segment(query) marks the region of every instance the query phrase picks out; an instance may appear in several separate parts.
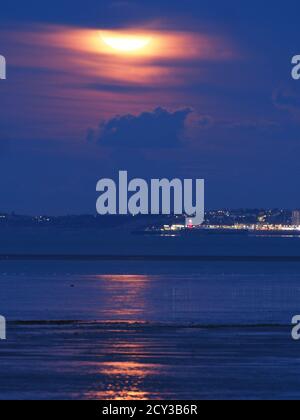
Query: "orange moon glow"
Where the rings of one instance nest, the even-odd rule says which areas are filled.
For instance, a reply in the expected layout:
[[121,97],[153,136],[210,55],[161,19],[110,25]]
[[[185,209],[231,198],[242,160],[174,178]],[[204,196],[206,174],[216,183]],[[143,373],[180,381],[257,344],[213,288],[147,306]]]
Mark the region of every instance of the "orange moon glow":
[[121,53],[130,53],[137,52],[143,49],[149,45],[151,41],[150,37],[141,36],[137,35],[101,35],[102,41],[109,47],[116,51],[118,51]]

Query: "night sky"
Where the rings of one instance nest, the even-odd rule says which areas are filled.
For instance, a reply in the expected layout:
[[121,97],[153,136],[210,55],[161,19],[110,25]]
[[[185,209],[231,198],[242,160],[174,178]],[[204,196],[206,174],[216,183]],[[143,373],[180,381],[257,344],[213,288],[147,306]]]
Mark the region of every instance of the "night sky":
[[[128,170],[130,177],[156,178],[161,177],[206,178],[206,208],[229,207],[273,207],[300,208],[300,82],[291,79],[291,58],[300,52],[299,27],[300,1],[277,2],[247,1],[152,0],[122,1],[104,0],[43,2],[39,1],[14,1],[1,3],[0,24],[0,52],[7,60],[7,81],[0,81],[0,186],[1,200],[0,211],[36,214],[62,214],[95,213],[96,183],[101,177],[115,177],[119,170]],[[112,37],[121,38],[129,34],[145,41],[146,46],[135,52],[121,52],[106,43]]]

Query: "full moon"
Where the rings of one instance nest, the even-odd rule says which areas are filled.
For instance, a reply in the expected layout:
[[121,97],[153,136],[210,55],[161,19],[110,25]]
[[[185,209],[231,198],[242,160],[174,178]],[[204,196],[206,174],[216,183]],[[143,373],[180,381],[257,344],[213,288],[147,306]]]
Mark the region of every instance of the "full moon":
[[149,37],[129,35],[111,35],[107,36],[105,35],[101,35],[101,39],[106,45],[115,50],[123,53],[127,53],[136,52],[146,47],[150,44],[151,40]]

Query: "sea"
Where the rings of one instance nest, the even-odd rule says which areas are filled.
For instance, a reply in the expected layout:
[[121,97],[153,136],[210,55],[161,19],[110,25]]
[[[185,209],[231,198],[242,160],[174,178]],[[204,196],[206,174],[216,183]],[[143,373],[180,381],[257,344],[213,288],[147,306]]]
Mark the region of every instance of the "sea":
[[[122,233],[116,234],[68,231],[63,234],[23,232],[3,232],[6,245],[0,244],[0,314],[7,319],[7,340],[0,341],[0,400],[7,400],[271,400],[300,399],[300,342],[292,339],[292,318],[300,313],[300,260],[288,258],[300,256],[300,237],[266,237],[222,236],[191,238],[130,237]],[[88,258],[92,255],[110,255],[110,259],[94,260]],[[179,257],[191,255],[209,257],[196,261]],[[131,260],[129,255],[139,255],[139,259]],[[157,256],[173,256],[168,261]],[[57,259],[58,254],[73,257]],[[14,255],[13,259],[7,258],[7,254]],[[19,241],[27,237],[28,242]]]

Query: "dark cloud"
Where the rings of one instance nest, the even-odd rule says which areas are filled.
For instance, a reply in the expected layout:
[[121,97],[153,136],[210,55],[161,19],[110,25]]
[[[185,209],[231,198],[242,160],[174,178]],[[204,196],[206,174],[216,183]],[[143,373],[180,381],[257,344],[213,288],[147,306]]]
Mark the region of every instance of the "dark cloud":
[[[137,116],[129,114],[121,116],[117,116],[109,120],[102,123],[98,132],[93,133],[94,140],[103,145],[115,147],[144,148],[175,148],[181,146],[187,117],[193,112],[190,108],[185,108],[172,112],[160,107],[150,112],[144,112]],[[91,131],[89,130],[88,136],[91,141]]]

